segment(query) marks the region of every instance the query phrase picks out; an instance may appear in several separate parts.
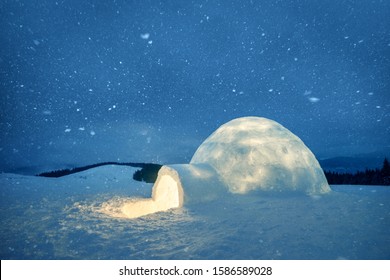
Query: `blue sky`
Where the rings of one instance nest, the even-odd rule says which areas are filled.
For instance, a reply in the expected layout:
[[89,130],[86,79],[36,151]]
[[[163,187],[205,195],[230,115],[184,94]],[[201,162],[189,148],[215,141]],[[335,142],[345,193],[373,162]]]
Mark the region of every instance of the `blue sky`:
[[251,115],[270,118],[280,123],[300,137],[319,158],[360,154],[389,148],[390,128],[390,1],[123,1],[47,1],[1,1],[0,62],[0,158],[0,170],[32,169],[36,170],[58,168],[109,160],[187,163],[200,143],[219,126],[234,118]]

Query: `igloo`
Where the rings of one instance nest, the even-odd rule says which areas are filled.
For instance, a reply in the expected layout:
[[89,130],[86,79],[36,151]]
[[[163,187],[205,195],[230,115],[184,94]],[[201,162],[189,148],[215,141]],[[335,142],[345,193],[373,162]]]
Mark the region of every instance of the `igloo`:
[[221,126],[202,143],[195,153],[190,164],[208,164],[219,174],[221,179],[230,191],[234,193],[245,193],[256,189],[277,191],[294,190],[309,193],[323,193],[329,191],[329,187],[321,167],[313,154],[309,149],[298,137],[276,122],[265,118],[253,117],[246,117],[235,119]]
[[295,135],[277,122],[265,118],[255,117],[243,117],[228,122],[220,127],[205,140],[196,151],[189,164],[183,164],[163,166],[160,170],[152,191],[152,198],[135,201],[124,205],[122,210],[126,216],[133,218],[152,213],[179,207],[186,203],[209,200],[219,199],[227,192],[238,194],[246,194],[257,190],[274,193],[294,192],[315,195],[329,193],[330,189],[322,169],[310,149]]

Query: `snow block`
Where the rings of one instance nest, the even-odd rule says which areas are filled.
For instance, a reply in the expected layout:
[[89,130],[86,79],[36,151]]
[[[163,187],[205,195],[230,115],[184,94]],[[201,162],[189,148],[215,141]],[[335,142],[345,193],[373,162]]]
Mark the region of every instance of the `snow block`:
[[244,194],[257,190],[277,193],[282,192],[299,192],[311,195],[316,195],[330,192],[330,188],[321,167],[313,154],[305,144],[294,134],[276,122],[265,118],[255,117],[243,117],[231,121],[223,125],[208,137],[199,147],[193,156],[189,164],[183,164],[164,166],[160,169],[156,182],[153,187],[152,198],[138,201],[125,206],[123,211],[130,217],[136,217],[173,208],[181,207],[184,203],[188,203],[219,199],[228,192],[239,194]]

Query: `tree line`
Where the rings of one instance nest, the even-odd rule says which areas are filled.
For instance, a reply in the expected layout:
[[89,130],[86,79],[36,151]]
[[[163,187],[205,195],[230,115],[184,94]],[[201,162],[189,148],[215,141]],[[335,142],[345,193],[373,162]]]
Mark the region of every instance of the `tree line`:
[[329,184],[367,185],[390,185],[390,166],[389,162],[387,158],[385,158],[381,169],[367,169],[364,171],[359,171],[355,173],[343,173],[327,171],[324,171],[326,177]]

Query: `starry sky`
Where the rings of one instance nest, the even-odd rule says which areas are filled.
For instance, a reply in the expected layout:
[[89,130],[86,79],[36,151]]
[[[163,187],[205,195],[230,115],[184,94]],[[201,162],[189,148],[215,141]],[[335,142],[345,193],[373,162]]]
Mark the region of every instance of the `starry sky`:
[[106,161],[173,163],[187,163],[201,142],[223,123],[241,116],[260,116],[275,120],[299,136],[318,158],[354,155],[388,149],[390,145],[390,17],[390,1],[303,0],[299,1],[261,0],[194,1],[58,0],[1,0],[0,5],[0,130],[0,171],[34,172]]

